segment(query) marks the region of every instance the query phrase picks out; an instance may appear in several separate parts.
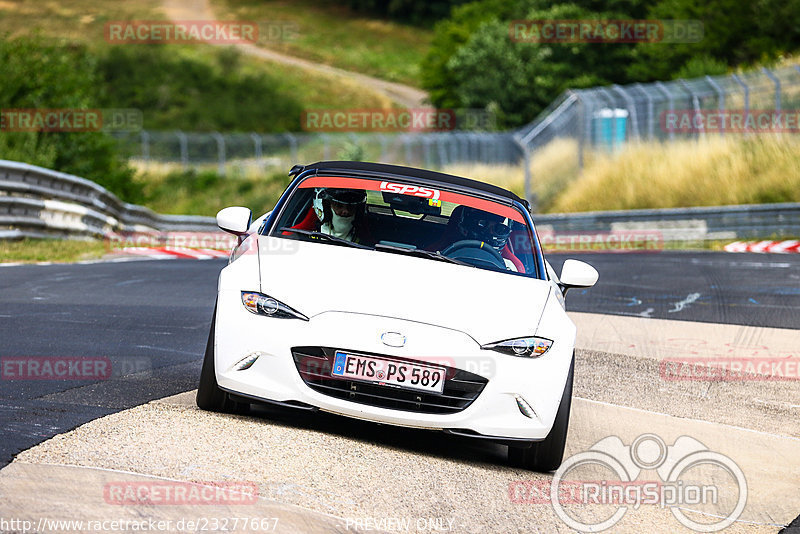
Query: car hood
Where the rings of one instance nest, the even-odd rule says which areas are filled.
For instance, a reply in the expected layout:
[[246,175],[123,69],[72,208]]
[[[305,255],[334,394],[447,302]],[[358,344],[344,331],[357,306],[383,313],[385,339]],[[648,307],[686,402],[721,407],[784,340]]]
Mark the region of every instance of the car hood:
[[330,311],[370,314],[420,322],[461,331],[483,344],[523,336],[534,335],[550,292],[550,284],[545,281],[392,253],[357,249],[342,246],[259,236],[259,260],[261,291],[279,300],[309,317]]

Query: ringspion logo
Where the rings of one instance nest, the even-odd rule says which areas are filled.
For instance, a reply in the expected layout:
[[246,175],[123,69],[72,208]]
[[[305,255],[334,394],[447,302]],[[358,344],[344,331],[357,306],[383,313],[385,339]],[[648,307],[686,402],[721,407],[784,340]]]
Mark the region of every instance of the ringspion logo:
[[[671,446],[658,435],[647,433],[636,437],[628,446],[617,436],[606,437],[584,451],[567,458],[558,469],[550,481],[514,481],[509,486],[509,499],[516,504],[549,504],[560,519],[572,529],[582,532],[600,532],[611,528],[621,521],[629,509],[647,505],[668,509],[681,525],[700,532],[716,532],[727,528],[741,516],[747,502],[748,486],[744,473],[732,458],[711,450],[701,442],[689,436],[679,436]],[[603,515],[593,518],[586,511],[586,505],[603,506]],[[706,521],[694,514],[685,514],[686,509],[704,509]],[[643,473],[653,473],[657,477],[640,478]]]

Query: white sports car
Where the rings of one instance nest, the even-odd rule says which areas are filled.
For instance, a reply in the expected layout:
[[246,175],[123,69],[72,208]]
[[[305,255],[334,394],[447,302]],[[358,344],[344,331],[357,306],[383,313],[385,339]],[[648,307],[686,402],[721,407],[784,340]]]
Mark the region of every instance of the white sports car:
[[219,278],[218,297],[198,389],[197,404],[202,409],[233,412],[260,403],[327,412],[387,424],[435,430],[507,444],[511,463],[540,471],[554,470],[561,464],[567,431],[572,390],[576,329],[565,312],[563,295],[569,287],[590,287],[597,281],[597,271],[583,262],[567,259],[559,279],[545,260],[527,203],[507,190],[476,181],[430,171],[381,164],[352,162],[324,162],[292,168],[293,180],[272,211],[251,223],[251,210],[236,206],[221,210],[216,219],[222,229],[240,238]]

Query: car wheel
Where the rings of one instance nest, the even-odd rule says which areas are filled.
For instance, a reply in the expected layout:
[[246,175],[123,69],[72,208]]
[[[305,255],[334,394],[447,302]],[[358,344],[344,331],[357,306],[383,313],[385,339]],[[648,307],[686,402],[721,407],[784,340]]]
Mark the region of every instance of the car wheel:
[[554,424],[549,434],[543,441],[533,442],[530,447],[526,448],[509,447],[508,458],[511,465],[541,472],[555,471],[562,463],[569,421],[574,371],[574,352],[564,390]]
[[214,361],[214,339],[216,312],[216,306],[215,306],[200,377],[196,399],[196,403],[199,408],[210,411],[229,413],[245,413],[249,411],[250,404],[237,402],[230,399],[227,393],[219,388],[216,379]]

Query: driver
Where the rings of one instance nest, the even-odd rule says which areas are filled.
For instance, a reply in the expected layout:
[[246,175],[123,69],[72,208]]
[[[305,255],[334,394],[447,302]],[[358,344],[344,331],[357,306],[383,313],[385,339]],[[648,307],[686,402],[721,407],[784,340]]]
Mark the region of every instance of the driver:
[[313,208],[320,222],[320,232],[351,241],[361,242],[363,235],[363,225],[367,196],[365,190],[355,189],[318,188],[315,193]]
[[508,218],[464,205],[457,227],[464,239],[483,241],[493,247],[503,258],[507,269],[517,272],[525,272],[522,264],[507,247],[507,242],[511,233],[510,222]]

